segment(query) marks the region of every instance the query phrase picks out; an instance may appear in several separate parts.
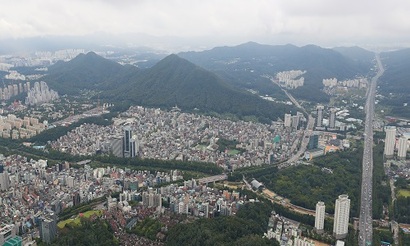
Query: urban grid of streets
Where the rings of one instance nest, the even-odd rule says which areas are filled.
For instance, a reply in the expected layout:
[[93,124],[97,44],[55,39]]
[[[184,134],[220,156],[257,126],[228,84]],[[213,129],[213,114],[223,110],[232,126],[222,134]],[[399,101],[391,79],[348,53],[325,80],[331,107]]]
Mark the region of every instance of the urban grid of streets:
[[373,77],[368,91],[366,105],[366,115],[364,135],[364,146],[362,170],[361,204],[360,210],[359,229],[359,246],[372,245],[372,190],[373,158],[373,125],[374,109],[377,81],[382,75],[384,71],[379,55],[376,53],[376,58],[378,69],[377,74]]

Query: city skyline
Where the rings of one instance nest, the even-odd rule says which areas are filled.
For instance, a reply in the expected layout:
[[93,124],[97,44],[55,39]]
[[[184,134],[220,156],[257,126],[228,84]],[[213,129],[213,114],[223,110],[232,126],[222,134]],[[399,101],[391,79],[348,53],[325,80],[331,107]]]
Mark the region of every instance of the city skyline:
[[234,45],[250,41],[271,44],[280,44],[291,43],[297,45],[315,44],[327,47],[357,45],[367,47],[405,47],[410,45],[405,32],[410,28],[410,4],[402,0],[396,0],[392,2],[378,1],[340,1],[332,2],[320,0],[306,2],[284,1],[226,1],[222,2],[210,1],[123,1],[119,2],[106,0],[88,1],[61,1],[55,2],[44,0],[34,2],[26,1],[2,3],[0,23],[0,40],[9,39],[55,36],[57,37],[76,36],[91,40],[96,39],[109,43],[120,40],[129,45],[145,45],[168,49],[172,45],[174,49],[185,50],[207,48],[223,45]]

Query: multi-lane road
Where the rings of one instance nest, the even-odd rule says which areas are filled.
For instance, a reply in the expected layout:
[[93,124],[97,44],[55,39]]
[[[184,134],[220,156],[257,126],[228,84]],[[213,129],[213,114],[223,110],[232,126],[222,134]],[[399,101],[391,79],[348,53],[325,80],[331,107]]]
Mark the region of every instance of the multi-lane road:
[[382,75],[384,71],[379,55],[376,53],[376,58],[378,69],[377,74],[372,78],[367,95],[366,108],[366,115],[364,135],[364,148],[362,168],[362,175],[361,198],[360,208],[359,231],[359,245],[361,246],[372,245],[372,234],[373,230],[372,225],[372,196],[373,152],[373,123],[375,99],[377,81]]

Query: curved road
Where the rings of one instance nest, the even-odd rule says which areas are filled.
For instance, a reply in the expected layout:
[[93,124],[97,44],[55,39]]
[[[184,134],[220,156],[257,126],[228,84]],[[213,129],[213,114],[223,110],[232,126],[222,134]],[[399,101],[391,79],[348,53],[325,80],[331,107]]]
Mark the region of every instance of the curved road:
[[375,99],[377,81],[382,75],[384,71],[379,55],[376,53],[376,58],[378,70],[377,74],[372,78],[369,89],[368,89],[366,105],[366,115],[364,135],[364,148],[362,168],[362,175],[361,198],[360,208],[359,231],[359,245],[362,246],[372,245],[372,234],[373,230],[372,225],[372,185],[373,163],[373,123]]

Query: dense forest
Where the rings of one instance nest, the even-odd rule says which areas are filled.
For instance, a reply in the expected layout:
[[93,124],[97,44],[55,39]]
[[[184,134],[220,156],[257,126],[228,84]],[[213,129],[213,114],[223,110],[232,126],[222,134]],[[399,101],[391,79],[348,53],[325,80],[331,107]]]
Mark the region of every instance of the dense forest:
[[103,245],[110,246],[119,245],[119,242],[115,239],[110,227],[105,220],[99,219],[94,220],[82,218],[80,226],[70,226],[70,224],[67,224],[64,229],[59,231],[59,235],[55,241],[53,241],[51,245],[61,246],[82,245],[97,246]]
[[305,166],[292,167],[278,171],[269,172],[261,170],[251,174],[252,176],[263,183],[266,187],[283,196],[291,200],[293,204],[315,210],[315,206],[318,201],[324,201],[326,205],[326,210],[329,214],[334,212],[334,202],[340,194],[348,194],[351,201],[351,216],[358,216],[358,211],[360,195],[360,190],[356,187],[360,187],[361,171],[362,149],[358,149],[342,152],[330,153],[325,156],[317,158],[313,160],[313,165]]
[[266,230],[267,230],[268,220],[272,210],[271,204],[260,202],[258,203],[247,203],[240,208],[236,216],[222,216],[211,219],[200,219],[188,224],[179,224],[169,230],[167,240],[167,245],[232,245],[279,245],[278,241],[265,239],[261,237]]

